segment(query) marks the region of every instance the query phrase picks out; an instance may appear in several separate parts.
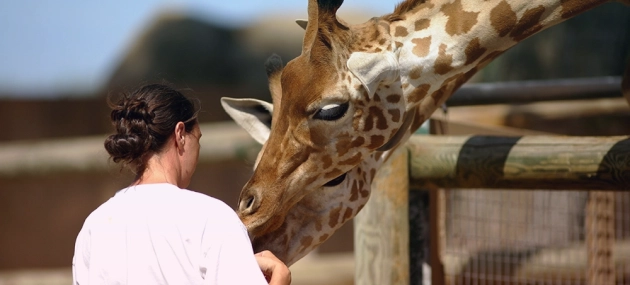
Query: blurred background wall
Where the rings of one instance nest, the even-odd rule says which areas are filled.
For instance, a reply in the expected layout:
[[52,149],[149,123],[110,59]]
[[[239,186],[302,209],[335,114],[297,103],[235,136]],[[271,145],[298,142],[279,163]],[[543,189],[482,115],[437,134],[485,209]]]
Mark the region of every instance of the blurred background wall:
[[[191,96],[199,98],[202,104],[201,123],[230,120],[218,103],[221,96],[270,99],[263,64],[269,54],[278,53],[286,62],[299,54],[303,31],[293,22],[297,18],[306,18],[306,1],[218,1],[208,4],[183,1],[140,1],[143,8],[119,0],[105,7],[69,0],[52,3],[40,1],[5,1],[0,6],[0,146],[87,136],[105,136],[110,130],[106,97],[122,90],[129,90],[143,83],[169,81]],[[119,189],[132,181],[130,175],[113,167],[107,171],[59,172],[42,175],[28,174],[0,176],[0,270],[65,267],[70,265],[75,238],[86,216]],[[503,55],[472,79],[476,82],[513,80],[621,76],[630,55],[630,9],[620,4],[607,4],[529,39]],[[486,119],[497,124],[557,133],[614,135],[630,133],[630,114],[623,112],[605,115],[571,114],[542,122],[536,108],[511,105],[506,113],[483,113]],[[235,207],[240,189],[251,173],[252,160],[238,160],[215,165],[200,165],[190,188],[212,195]],[[371,17],[390,12],[398,1],[369,1],[349,0],[340,11],[340,17],[351,23],[360,23]],[[321,248],[323,252],[352,252],[352,223],[348,224]],[[87,61],[94,56],[103,64],[81,65],[75,63]],[[135,8],[139,17],[131,20]],[[104,46],[116,47],[103,51]]]

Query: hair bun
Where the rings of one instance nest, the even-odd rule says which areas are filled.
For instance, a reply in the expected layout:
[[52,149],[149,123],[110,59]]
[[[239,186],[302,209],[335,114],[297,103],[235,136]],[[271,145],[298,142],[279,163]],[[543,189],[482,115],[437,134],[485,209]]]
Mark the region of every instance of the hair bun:
[[144,153],[148,150],[150,146],[145,138],[133,133],[123,134],[117,133],[119,134],[110,135],[105,141],[104,146],[106,150],[110,155],[114,162],[123,162],[130,163],[141,158]]
[[111,113],[111,119],[115,126],[116,133],[108,137],[105,141],[104,145],[114,162],[134,163],[140,159],[149,150],[153,140],[149,132],[149,125],[152,124],[153,116],[149,110],[148,105],[145,101],[140,98],[133,98],[124,96],[113,109]]

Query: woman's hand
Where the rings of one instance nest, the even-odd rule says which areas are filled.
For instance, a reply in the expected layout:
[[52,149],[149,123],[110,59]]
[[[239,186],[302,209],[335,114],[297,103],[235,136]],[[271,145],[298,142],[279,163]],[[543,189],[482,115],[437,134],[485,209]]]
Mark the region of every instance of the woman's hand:
[[287,266],[280,260],[271,252],[267,250],[260,252],[255,254],[255,257],[267,281],[271,285],[289,285],[291,282],[291,273]]

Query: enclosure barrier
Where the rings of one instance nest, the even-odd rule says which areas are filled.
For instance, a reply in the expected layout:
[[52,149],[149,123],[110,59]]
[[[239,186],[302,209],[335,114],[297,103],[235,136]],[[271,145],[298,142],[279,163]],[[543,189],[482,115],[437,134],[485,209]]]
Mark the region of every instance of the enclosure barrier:
[[[116,167],[116,164],[108,160],[108,156],[103,145],[106,135],[98,135],[89,137],[79,137],[64,139],[56,139],[32,141],[23,141],[0,143],[0,177],[10,177],[22,175],[38,175],[67,172],[105,171]],[[229,160],[255,157],[261,147],[244,130],[232,122],[200,124],[200,128],[203,135],[200,140],[200,146],[199,163],[216,163]]]
[[[472,189],[476,188],[536,190],[541,189],[597,191],[591,195],[587,209],[587,226],[595,225],[588,230],[594,234],[586,237],[587,246],[599,246],[595,249],[588,251],[588,269],[586,277],[588,284],[614,284],[615,274],[612,264],[611,246],[614,238],[610,233],[610,193],[601,191],[628,191],[630,187],[630,136],[609,137],[526,136],[518,137],[460,136],[436,136],[414,135],[404,147],[400,148],[380,170],[373,184],[371,197],[368,203],[355,219],[355,284],[409,284],[409,227],[407,199],[410,190],[430,189],[430,208],[441,207],[444,203],[440,188]],[[444,238],[443,226],[437,225],[443,218],[441,209],[434,209],[430,212],[439,215],[430,217],[432,278],[433,284],[444,284],[444,272],[440,258],[440,252]],[[593,219],[601,219],[601,223],[589,223],[589,216]]]

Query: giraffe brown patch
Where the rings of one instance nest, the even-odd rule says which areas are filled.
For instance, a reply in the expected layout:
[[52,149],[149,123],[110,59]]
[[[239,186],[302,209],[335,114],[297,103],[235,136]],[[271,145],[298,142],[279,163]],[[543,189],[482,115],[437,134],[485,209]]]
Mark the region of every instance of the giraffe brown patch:
[[373,51],[377,52],[381,52],[383,50],[381,48],[377,48]]
[[408,35],[409,34],[407,28],[401,26],[397,26],[395,29],[394,37],[404,37]]
[[409,85],[409,83],[404,83],[401,85],[402,89],[406,89]]
[[[378,94],[374,94],[374,101],[377,102],[381,102],[381,99],[379,95]],[[384,88],[387,88],[385,85]]]
[[333,161],[330,155],[324,155],[322,158],[322,165],[323,169],[327,169],[332,165]]
[[384,45],[385,44],[387,40],[384,38],[383,38],[379,40],[379,45]]
[[370,192],[368,189],[363,188],[363,183],[361,183],[359,189],[360,189],[360,193],[362,198],[367,198],[369,196]]
[[381,108],[375,106],[371,106],[370,108],[369,106],[369,114],[367,119],[366,120],[366,127],[367,129],[369,124],[369,129],[364,130],[367,131],[372,130],[374,122],[376,121],[376,128],[380,130],[388,129],[387,128],[387,122],[385,117]]
[[365,139],[362,137],[357,137],[351,142],[350,147],[351,148],[356,148],[361,146],[365,143]]
[[313,241],[313,237],[309,236],[304,236],[300,241],[301,246],[305,248],[307,248],[311,245]]
[[446,32],[452,36],[466,33],[470,31],[473,26],[477,24],[477,18],[479,13],[475,12],[471,12],[465,11],[462,5],[461,0],[457,0],[452,3],[444,5],[441,10],[448,18],[446,26]]
[[534,34],[542,29],[543,27],[540,23],[540,19],[545,11],[545,7],[541,5],[535,8],[529,9],[525,12],[512,31],[511,30],[510,36],[516,41],[520,41]]
[[368,148],[370,149],[375,149],[381,146],[385,143],[385,137],[380,135],[372,135],[370,138],[371,141],[369,146],[368,144]]
[[[425,116],[421,114],[417,113],[415,117],[410,128],[410,132],[413,134],[417,129],[421,127],[421,126],[426,120]],[[417,110],[413,110],[411,111],[415,111],[417,112]]]
[[465,63],[466,65],[471,64],[474,62],[484,54],[487,50],[486,48],[482,47],[481,47],[479,38],[474,38],[474,39],[470,41],[465,50],[466,58],[467,58]]
[[437,90],[435,91],[430,95],[433,100],[434,100],[434,104],[437,105],[439,100],[445,96],[446,96],[447,90],[451,87],[447,84],[445,84]]
[[396,103],[400,102],[400,101],[402,97],[401,95],[393,94],[388,96],[387,95],[386,100],[387,102],[395,104]]
[[347,139],[340,139],[335,145],[338,157],[339,156],[343,156],[349,151],[350,141]]
[[351,196],[349,199],[350,202],[353,202],[357,200],[358,198],[359,193],[359,189],[357,181],[355,180],[352,185],[351,192]]
[[[345,160],[339,162],[339,165],[351,165],[353,166],[359,164],[362,159],[362,157],[361,153],[356,153],[355,155]],[[337,177],[343,173],[339,173],[336,177]]]
[[561,13],[561,17],[565,19],[570,18],[576,15],[591,9],[600,4],[601,4],[601,1],[599,2],[579,0],[562,0],[560,1],[562,8]]
[[419,31],[428,28],[430,25],[430,19],[419,19],[421,20],[417,20],[414,25],[415,27],[415,31]]
[[368,94],[367,90],[364,90],[362,94],[364,98],[365,103],[366,102],[370,102],[371,100],[369,96],[369,92]]
[[490,14],[490,18],[492,27],[496,30],[500,37],[503,37],[509,33],[513,29],[517,22],[517,16],[510,5],[505,1],[501,1],[498,5],[491,10]]
[[342,208],[341,204],[340,206],[332,210],[331,213],[329,217],[329,221],[328,225],[332,228],[338,224],[338,221],[340,216],[340,212]]
[[351,208],[346,208],[346,209],[342,217],[342,222],[344,222],[350,218],[352,217],[353,211]]
[[367,117],[365,120],[363,128],[364,133],[372,130],[374,126],[374,118],[370,117]]
[[373,29],[370,37],[368,41],[371,42],[375,42],[379,37],[380,39],[380,31],[378,29],[374,29],[374,31]]
[[413,68],[409,74],[409,78],[413,80],[420,78],[421,75],[423,70],[423,66],[417,66]]
[[396,41],[395,44],[396,48],[398,48],[398,49],[402,47],[403,45],[403,43]]
[[418,56],[419,57],[424,57],[428,55],[430,48],[431,41],[431,37],[429,36],[430,37],[418,38],[412,39],[411,42],[415,45],[412,51],[414,55]]
[[449,72],[455,68],[452,65],[453,60],[453,56],[451,55],[447,55],[446,52],[447,45],[445,44],[441,44],[439,50],[439,54],[434,64],[434,69],[437,74],[443,75]]
[[401,115],[401,114],[400,110],[396,109],[389,109],[388,112],[391,115],[393,123],[394,122],[399,122]]
[[408,98],[409,102],[412,103],[416,103],[420,101],[426,96],[429,89],[430,89],[430,85],[428,84],[422,84],[414,89],[410,94]]
[[321,243],[325,241],[329,238],[329,234],[325,234],[319,237],[319,243]]

